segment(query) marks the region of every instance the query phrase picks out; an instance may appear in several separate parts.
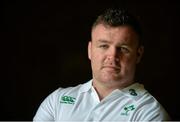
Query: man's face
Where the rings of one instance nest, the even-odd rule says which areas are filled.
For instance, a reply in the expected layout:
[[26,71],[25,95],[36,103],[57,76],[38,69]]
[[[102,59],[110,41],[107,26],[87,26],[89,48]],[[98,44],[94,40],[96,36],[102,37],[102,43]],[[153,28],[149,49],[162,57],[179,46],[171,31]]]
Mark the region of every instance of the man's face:
[[139,47],[138,44],[138,37],[134,30],[130,27],[129,26],[125,26],[113,27],[105,26],[102,24],[100,24],[93,28],[92,33],[92,39],[90,43],[89,41],[88,48],[88,54],[89,58],[91,61],[93,77],[93,80],[103,83],[111,83],[115,82],[121,84],[128,84],[132,82],[134,82],[133,81],[136,65],[139,62],[143,52],[143,47]]

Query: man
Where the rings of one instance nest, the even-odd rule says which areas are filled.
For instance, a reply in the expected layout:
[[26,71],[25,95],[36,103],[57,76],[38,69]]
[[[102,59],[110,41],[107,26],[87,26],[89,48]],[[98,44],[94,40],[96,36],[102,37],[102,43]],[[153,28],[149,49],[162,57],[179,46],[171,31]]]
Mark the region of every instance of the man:
[[141,30],[139,25],[135,18],[124,10],[120,9],[116,9],[112,8],[107,10],[97,18],[92,27],[91,40],[88,45],[88,56],[91,62],[92,70],[92,79],[86,83],[75,87],[63,88],[59,88],[45,99],[39,108],[34,118],[34,121],[141,121],[154,121],[169,120],[168,115],[161,105],[159,104],[155,98],[146,91],[142,85],[134,81],[134,77],[135,73],[136,65],[140,62],[144,49],[141,42]]

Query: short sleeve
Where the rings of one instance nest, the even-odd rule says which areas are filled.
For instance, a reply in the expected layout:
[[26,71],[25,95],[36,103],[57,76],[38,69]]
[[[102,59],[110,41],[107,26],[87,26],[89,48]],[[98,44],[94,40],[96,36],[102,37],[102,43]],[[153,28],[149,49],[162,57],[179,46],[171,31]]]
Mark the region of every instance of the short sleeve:
[[134,116],[135,117],[134,120],[141,121],[166,121],[170,120],[170,118],[168,114],[165,110],[161,105],[161,104],[156,101],[154,101],[150,103],[142,106],[137,110]]
[[55,110],[56,102],[58,98],[58,93],[59,89],[58,89],[52,93],[42,102],[37,111],[36,114],[33,119],[33,122],[48,121],[54,121],[55,117]]

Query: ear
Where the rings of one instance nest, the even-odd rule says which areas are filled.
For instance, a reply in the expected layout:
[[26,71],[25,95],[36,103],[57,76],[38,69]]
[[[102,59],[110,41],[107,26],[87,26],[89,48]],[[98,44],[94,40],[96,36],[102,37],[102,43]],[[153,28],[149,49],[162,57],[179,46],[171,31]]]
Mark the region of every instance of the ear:
[[140,62],[144,52],[144,46],[139,46],[141,47],[138,47],[137,53],[137,57],[136,64],[138,64]]
[[92,43],[93,42],[89,41],[88,46],[88,57],[91,61],[91,53]]

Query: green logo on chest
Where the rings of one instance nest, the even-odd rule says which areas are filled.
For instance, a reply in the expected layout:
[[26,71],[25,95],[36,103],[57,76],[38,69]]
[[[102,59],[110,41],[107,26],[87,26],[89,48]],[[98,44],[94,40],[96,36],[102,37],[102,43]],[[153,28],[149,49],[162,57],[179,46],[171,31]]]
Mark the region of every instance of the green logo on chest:
[[76,99],[76,98],[69,96],[62,96],[60,102],[60,103],[69,104],[74,104]]
[[134,110],[135,109],[134,105],[131,105],[124,107],[123,112],[122,111],[121,115],[126,115],[126,117],[129,113],[129,112]]

